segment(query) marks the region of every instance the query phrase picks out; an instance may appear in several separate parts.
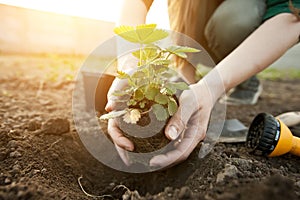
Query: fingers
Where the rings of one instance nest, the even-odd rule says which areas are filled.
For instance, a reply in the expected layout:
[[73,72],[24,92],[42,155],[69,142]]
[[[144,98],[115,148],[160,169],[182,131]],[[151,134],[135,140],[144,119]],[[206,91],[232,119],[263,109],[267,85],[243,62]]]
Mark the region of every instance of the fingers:
[[105,108],[106,111],[109,112],[115,109],[116,107],[116,101],[115,101],[117,97],[113,95],[114,92],[120,90],[122,90],[127,84],[127,80],[115,79],[112,84],[107,94],[107,99],[108,101]]
[[176,149],[167,153],[155,156],[150,160],[150,166],[156,166],[165,167],[174,165],[187,159],[188,157],[200,141],[204,139],[206,132],[210,115],[210,110],[208,109],[203,109],[193,114],[188,123],[188,128],[184,131],[182,140],[181,138],[175,148]]
[[196,130],[194,126],[193,126],[186,130],[186,131],[183,138],[181,140],[178,144],[175,149],[165,154],[158,155],[153,157],[150,161],[150,166],[153,166],[158,167],[156,166],[164,167],[171,166],[183,161],[186,160],[193,150],[197,145],[204,137],[205,133],[201,134]]
[[134,149],[134,145],[129,139],[124,136],[122,132],[118,127],[115,120],[112,119],[108,121],[108,132],[111,137],[113,141],[117,146],[127,150],[128,151],[133,151]]
[[180,134],[185,130],[187,122],[186,118],[188,118],[191,116],[187,116],[183,117],[183,111],[182,113],[183,108],[181,107],[179,107],[177,112],[172,117],[169,121],[165,129],[165,134],[168,139],[173,140],[177,139]]
[[196,103],[193,92],[191,91],[185,91],[181,96],[179,102],[179,106],[177,111],[172,117],[169,121],[165,129],[165,134],[167,138],[171,140],[175,140],[186,128],[186,126],[189,120],[193,113],[197,111],[197,108],[200,106],[195,105]]
[[126,166],[130,166],[131,164],[130,159],[128,157],[128,151],[126,151],[122,148],[117,145],[115,145],[115,147],[120,157]]

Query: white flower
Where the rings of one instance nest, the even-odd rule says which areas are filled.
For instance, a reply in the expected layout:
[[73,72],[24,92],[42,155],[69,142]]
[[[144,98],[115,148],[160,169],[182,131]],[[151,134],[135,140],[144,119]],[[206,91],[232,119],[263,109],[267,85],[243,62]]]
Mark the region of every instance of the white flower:
[[139,119],[141,118],[141,114],[139,110],[137,109],[130,109],[132,110],[128,110],[128,112],[123,116],[123,120],[127,123],[129,123],[136,124]]

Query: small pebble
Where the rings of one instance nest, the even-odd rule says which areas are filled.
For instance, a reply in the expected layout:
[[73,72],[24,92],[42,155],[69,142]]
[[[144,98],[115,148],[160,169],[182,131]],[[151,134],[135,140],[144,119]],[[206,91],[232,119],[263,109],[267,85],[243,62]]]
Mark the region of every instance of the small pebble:
[[15,149],[21,145],[19,141],[15,140],[12,140],[8,142],[7,147],[10,148],[15,148]]
[[5,160],[7,156],[7,149],[5,148],[0,148],[0,162]]
[[9,157],[13,158],[17,158],[22,156],[22,154],[18,151],[17,150],[12,152],[9,154]]
[[190,199],[192,196],[192,192],[189,187],[185,186],[181,188],[178,195],[179,199]]
[[224,181],[225,177],[229,177],[236,178],[238,174],[239,172],[240,174],[240,172],[235,165],[226,164],[224,169],[220,172],[217,175],[217,177],[216,182],[219,183]]
[[11,183],[11,179],[7,177],[6,179],[5,177],[4,183],[6,184],[10,184]]
[[35,131],[41,128],[41,123],[36,120],[33,120],[29,122],[28,125],[28,130],[31,131]]

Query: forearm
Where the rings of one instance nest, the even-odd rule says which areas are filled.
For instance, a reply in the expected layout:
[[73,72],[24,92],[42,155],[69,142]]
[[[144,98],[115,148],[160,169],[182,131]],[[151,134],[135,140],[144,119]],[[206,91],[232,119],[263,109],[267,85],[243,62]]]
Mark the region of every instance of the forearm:
[[[237,48],[214,68],[204,79],[209,84],[209,88],[214,92],[215,100],[225,91],[229,90],[250,77],[266,68],[280,57],[290,48],[298,42],[300,31],[300,23],[294,15],[285,13],[286,14],[281,14],[267,21],[263,24],[254,32]],[[224,86],[223,90],[219,89]]]
[[[148,11],[146,6],[142,0],[123,0],[122,3],[121,11],[117,23],[116,21],[116,26],[125,25],[135,26],[141,24],[145,24],[147,13]],[[124,53],[129,52],[133,50],[131,49],[127,49],[131,47],[129,47],[127,42],[122,39],[117,39],[117,55],[122,57],[118,57],[118,70],[127,71],[135,67],[137,63],[136,59],[129,53],[127,53],[125,56]]]
[[122,25],[128,25],[135,26],[140,24],[144,24],[146,20],[147,13],[148,11],[146,6],[142,0],[122,0],[122,6],[120,14],[117,22],[116,23],[117,26]]

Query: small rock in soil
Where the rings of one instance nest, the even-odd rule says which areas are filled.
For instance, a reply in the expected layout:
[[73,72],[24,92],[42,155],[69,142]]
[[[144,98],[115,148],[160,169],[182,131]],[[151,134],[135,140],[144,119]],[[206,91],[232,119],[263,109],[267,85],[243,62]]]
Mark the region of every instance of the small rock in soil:
[[226,164],[224,169],[220,172],[217,175],[217,177],[216,182],[219,183],[224,181],[225,177],[236,178],[237,178],[238,173],[240,173],[240,172],[235,165]]
[[7,155],[7,149],[5,148],[0,148],[0,162],[6,159]]
[[35,120],[31,121],[28,123],[28,130],[31,131],[35,131],[41,128],[41,123]]
[[21,146],[21,142],[16,140],[10,140],[7,145],[8,148],[15,148],[15,149],[20,146]]
[[15,164],[12,168],[12,172],[19,172],[21,167],[19,164]]
[[50,119],[43,124],[42,127],[42,133],[47,134],[54,134],[58,135],[69,132],[70,130],[70,122],[65,118],[56,118],[54,119]]
[[300,188],[300,181],[297,181],[295,184],[296,186]]
[[9,157],[13,158],[17,158],[22,156],[22,154],[18,151],[17,150],[12,152],[9,154]]
[[5,177],[4,183],[6,184],[10,184],[11,183],[11,179],[7,177],[6,179]]
[[179,199],[191,199],[192,195],[192,192],[189,187],[185,186],[181,188],[178,195]]
[[231,163],[237,166],[241,168],[239,169],[246,170],[251,169],[253,161],[251,160],[240,158],[231,158],[230,160],[233,162]]

